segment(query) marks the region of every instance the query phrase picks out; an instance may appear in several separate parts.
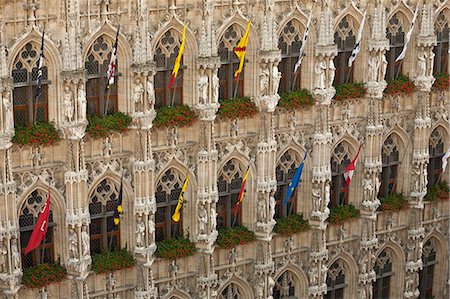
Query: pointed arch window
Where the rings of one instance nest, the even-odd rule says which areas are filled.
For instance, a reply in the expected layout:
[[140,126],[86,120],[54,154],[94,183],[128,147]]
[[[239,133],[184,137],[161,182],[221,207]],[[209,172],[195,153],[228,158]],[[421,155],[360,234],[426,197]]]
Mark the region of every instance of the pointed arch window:
[[348,61],[354,47],[355,41],[355,36],[353,32],[354,24],[354,20],[350,17],[346,15],[340,22],[335,33],[334,38],[336,43],[338,47],[338,55],[334,58],[334,62],[336,70],[334,84],[341,84],[349,82],[353,82],[353,68],[348,68]]
[[430,135],[429,148],[429,161],[427,173],[428,173],[428,183],[427,187],[429,188],[437,183],[442,171],[442,158],[444,154],[444,144],[442,136],[439,129],[435,129]]
[[344,174],[346,167],[350,164],[349,152],[347,143],[341,142],[334,150],[332,154],[331,161],[331,170],[332,174],[331,183],[331,196],[330,200],[329,207],[339,206],[344,205],[348,203],[348,190],[345,190],[345,183]]
[[286,196],[289,185],[300,163],[297,155],[292,151],[287,151],[281,156],[276,168],[277,190],[275,194],[276,205],[274,218],[276,219],[288,216],[296,212],[296,207],[297,203],[296,198],[296,192],[292,195],[287,204],[283,207],[282,203]]
[[389,49],[386,53],[386,59],[388,63],[387,68],[386,76],[385,80],[391,80],[395,79],[396,75],[402,72],[402,62],[395,62],[396,59],[403,50],[405,34],[404,31],[405,26],[404,19],[397,14],[396,14],[388,21],[387,36],[388,40],[389,38],[390,45]]
[[183,221],[183,217],[177,222],[172,221],[172,217],[178,202],[178,198],[181,191],[184,180],[183,176],[180,172],[173,169],[168,169],[159,180],[156,189],[156,202],[157,210],[155,214],[155,227],[156,233],[155,237],[157,242],[165,239],[174,238],[183,234],[182,228]]
[[329,268],[326,281],[327,285],[327,293],[324,297],[324,299],[344,299],[344,290],[346,285],[345,282],[345,275],[344,268],[341,261],[337,261]]
[[154,58],[156,63],[157,71],[155,78],[155,94],[156,98],[155,107],[158,108],[165,106],[171,106],[182,103],[183,89],[183,70],[187,68],[183,63],[184,58],[182,58],[179,73],[172,87],[168,90],[168,85],[171,79],[173,67],[180,48],[182,35],[175,30],[171,29],[164,33],[157,45]]
[[435,55],[434,64],[434,74],[449,73],[448,67],[449,61],[449,52],[450,24],[450,10],[446,9],[439,14],[436,21],[437,41],[437,45],[433,49]]
[[[220,172],[218,179],[218,186],[219,200],[216,206],[217,208],[217,228],[230,227],[241,224],[242,212],[242,205],[239,206],[238,210],[237,219],[235,219],[233,209],[238,199],[240,189],[242,184],[243,176],[245,174],[246,168],[235,159],[231,159],[225,164]],[[248,201],[249,195],[247,193],[246,195]],[[245,187],[248,188],[248,181]],[[244,197],[243,201],[247,200]]]
[[423,253],[422,260],[423,268],[419,272],[419,293],[420,291],[419,299],[433,298],[433,291],[434,269],[437,263],[435,245],[433,241],[429,239],[425,244],[423,248]]
[[220,296],[219,294],[219,299],[243,299],[245,298],[242,290],[237,284],[231,283],[221,292]]
[[295,81],[294,67],[297,62],[299,57],[300,49],[302,45],[303,34],[300,33],[300,23],[295,20],[290,20],[285,26],[281,32],[279,39],[278,46],[281,51],[281,55],[282,59],[279,64],[279,68],[282,73],[282,77],[280,82],[280,86],[279,93],[288,92],[292,90],[296,90],[301,88],[301,67],[299,70]]
[[400,164],[399,157],[399,152],[397,144],[397,140],[391,134],[385,141],[382,148],[382,165],[381,184],[379,193],[379,197],[385,197],[396,191],[396,185],[398,170]]
[[[221,65],[218,71],[218,76],[220,81],[219,96],[220,99],[230,99],[233,97],[237,82],[234,79],[234,72],[238,69],[240,61],[234,52],[234,49],[244,34],[245,30],[236,24],[232,24],[224,33],[218,48],[218,54],[220,58]],[[244,86],[244,78],[245,69],[240,73],[239,80],[238,89],[236,93],[237,96],[243,96]]]
[[273,289],[273,298],[276,299],[295,299],[299,298],[295,295],[296,290],[295,289],[295,281],[294,281],[292,273],[289,271],[285,271],[277,280]]
[[32,123],[43,121],[48,121],[48,87],[51,83],[48,78],[48,68],[44,65],[42,69],[43,73],[42,80],[41,91],[37,93],[37,82],[40,45],[33,42],[28,42],[22,49],[15,59],[12,72],[13,84],[13,98],[14,120],[15,126],[19,125],[26,126]]
[[389,298],[390,294],[390,286],[391,278],[394,274],[392,268],[392,264],[391,251],[385,250],[380,253],[376,261],[374,270],[376,274],[376,280],[373,284],[373,298],[378,299]]
[[50,263],[54,261],[54,228],[56,225],[53,221],[53,214],[52,207],[50,207],[49,222],[47,233],[43,242],[35,249],[27,254],[25,254],[25,250],[38,219],[39,214],[44,206],[47,197],[46,193],[39,190],[35,190],[30,194],[20,210],[19,222],[20,230],[20,242],[22,257],[22,268],[27,268],[44,263]]
[[120,244],[120,225],[115,228],[114,221],[114,210],[117,204],[120,188],[117,184],[110,179],[106,178],[101,181],[96,187],[90,197],[89,208],[91,222],[90,225],[90,247],[91,255],[102,253],[115,248],[119,248]]

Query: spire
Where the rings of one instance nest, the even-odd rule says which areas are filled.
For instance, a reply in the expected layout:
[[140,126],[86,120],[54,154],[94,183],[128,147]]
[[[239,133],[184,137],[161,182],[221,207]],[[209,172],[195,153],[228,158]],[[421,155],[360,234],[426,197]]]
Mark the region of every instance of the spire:
[[434,34],[434,23],[432,17],[433,19],[433,7],[434,6],[429,3],[424,3],[422,9],[422,14],[421,18],[420,31],[419,35],[424,36],[433,36]]
[[324,0],[322,3],[322,9],[320,15],[319,29],[318,40],[318,45],[330,45],[334,44],[333,23],[333,18],[329,2],[328,0]]
[[371,39],[376,40],[384,40],[386,37],[385,31],[386,25],[386,15],[385,8],[382,2],[383,1],[379,1],[375,4],[371,25]]

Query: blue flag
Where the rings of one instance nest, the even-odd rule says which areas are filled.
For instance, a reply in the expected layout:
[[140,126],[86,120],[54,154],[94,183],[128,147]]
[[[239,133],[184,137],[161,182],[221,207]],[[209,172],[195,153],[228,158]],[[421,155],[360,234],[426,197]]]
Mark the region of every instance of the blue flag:
[[306,149],[303,159],[296,172],[295,173],[293,178],[288,187],[286,196],[282,203],[283,206],[286,206],[290,198],[297,187],[300,181],[301,175],[304,167],[304,163],[306,159],[308,151],[308,149]]

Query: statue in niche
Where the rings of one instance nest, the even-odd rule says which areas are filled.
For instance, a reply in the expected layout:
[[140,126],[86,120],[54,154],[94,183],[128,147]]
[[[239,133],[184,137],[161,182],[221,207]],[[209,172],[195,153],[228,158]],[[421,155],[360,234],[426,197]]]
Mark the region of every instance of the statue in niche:
[[83,82],[80,82],[78,86],[78,96],[77,100],[78,104],[78,116],[79,120],[84,120],[86,117],[87,104],[85,91]]
[[315,266],[311,267],[309,271],[308,272],[309,279],[310,281],[310,285],[313,286],[317,285],[318,279],[318,272],[317,267],[313,267]]
[[216,230],[217,220],[217,216],[216,211],[214,207],[211,207],[210,214],[211,231],[215,231]]
[[368,75],[368,80],[369,82],[373,81],[377,81],[378,77],[379,70],[380,64],[380,57],[376,52],[372,51],[369,56],[368,63],[369,68]]
[[425,75],[428,77],[433,76],[433,72],[434,60],[435,55],[433,51],[428,51],[427,60],[426,71]]
[[412,188],[413,192],[419,192],[420,190],[420,184],[421,180],[420,173],[420,165],[416,163],[413,165],[412,172]]
[[78,237],[76,232],[72,227],[69,231],[68,245],[69,253],[69,258],[72,259],[78,259]]
[[18,269],[20,266],[20,255],[18,250],[17,239],[13,238],[12,240],[11,238],[11,250],[12,268],[13,270]]
[[218,74],[214,74],[212,77],[212,91],[214,103],[218,103],[219,99],[219,95],[220,81],[219,77],[216,75]]
[[275,211],[276,202],[272,192],[269,198],[269,210],[270,214],[269,212],[270,219],[274,219]]
[[336,68],[335,67],[333,59],[330,59],[329,61],[328,78],[328,84],[327,88],[328,88],[332,86],[334,81]]
[[265,221],[266,217],[266,207],[263,196],[261,196],[258,201],[257,206],[257,215],[258,221],[263,222]]
[[317,183],[312,189],[313,201],[313,205],[314,211],[320,211],[320,207],[322,199],[321,192],[320,188],[319,187]]
[[230,252],[229,253],[228,260],[229,258],[229,264],[235,264],[237,260],[237,256],[238,256],[235,250],[235,248],[232,248]]
[[207,217],[207,212],[203,204],[200,204],[199,207],[198,217],[199,225],[199,231],[201,234],[205,234],[206,233]]
[[330,201],[330,185],[331,184],[327,183],[325,185],[325,207],[327,207]]
[[149,76],[147,80],[147,99],[148,105],[147,109],[149,110],[154,108],[155,100],[156,100],[154,86],[152,78]]
[[279,86],[282,75],[282,74],[283,73],[279,72],[278,68],[274,63],[272,70],[272,75],[273,89],[273,93],[276,94],[278,93]]
[[423,169],[423,172],[420,178],[421,180],[421,191],[423,192],[427,192],[427,182],[428,184],[427,175],[428,177],[427,169],[426,165],[422,165]]
[[362,274],[367,273],[368,260],[366,255],[364,255],[360,258],[359,263],[361,271]]
[[378,81],[383,81],[385,77],[387,69],[388,63],[385,55],[384,52],[382,52],[380,53],[381,59],[381,63],[379,76]]
[[320,59],[316,62],[315,67],[315,82],[316,88],[321,89],[325,89],[326,87],[326,75],[327,65],[325,60],[324,57],[321,56],[317,59]]
[[374,189],[372,184],[372,180],[369,173],[366,173],[364,178],[362,182],[362,184],[364,196],[363,200],[365,200],[367,201],[372,199]]
[[4,132],[8,132],[13,129],[14,125],[14,117],[12,109],[12,104],[10,95],[10,91],[5,91],[5,94],[2,100],[3,104],[4,112]]
[[201,68],[200,69],[200,75],[198,81],[198,85],[199,103],[202,104],[206,104],[208,101],[208,90],[209,82],[208,77],[205,73],[205,69]]
[[260,72],[259,76],[260,80],[260,92],[263,96],[268,94],[269,81],[270,73],[268,66],[266,62],[262,62],[260,68]]
[[90,237],[88,232],[87,231],[87,225],[83,225],[82,228],[81,234],[82,246],[82,256],[85,257],[89,256],[90,252]]
[[135,111],[142,111],[143,109],[143,100],[144,90],[144,86],[140,79],[136,77],[135,82],[133,94],[133,100],[135,107]]
[[419,50],[417,56],[417,72],[416,70],[417,77],[425,77],[427,69],[427,57],[424,47],[419,47]]
[[0,247],[0,273],[4,273],[7,272],[7,255],[8,251],[6,246],[4,244],[2,240]]
[[264,277],[260,276],[258,280],[257,289],[257,294],[258,298],[264,298],[264,288],[265,286]]
[[145,245],[145,232],[146,230],[144,221],[143,221],[142,217],[138,217],[136,224],[136,246],[139,247],[144,247]]
[[73,93],[70,88],[69,86],[65,86],[64,91],[63,101],[64,107],[64,115],[67,121],[70,122],[72,121],[74,113],[73,98]]

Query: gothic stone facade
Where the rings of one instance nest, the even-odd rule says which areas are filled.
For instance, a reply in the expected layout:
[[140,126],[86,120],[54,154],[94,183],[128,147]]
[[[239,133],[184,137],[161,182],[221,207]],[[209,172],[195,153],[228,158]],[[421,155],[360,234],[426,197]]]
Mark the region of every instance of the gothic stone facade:
[[[331,1],[281,0],[247,1],[183,0],[153,1],[137,0],[1,0],[0,5],[0,92],[2,97],[0,131],[0,247],[2,251],[0,281],[3,298],[195,298],[432,298],[448,298],[449,201],[424,202],[427,187],[436,182],[438,176],[448,181],[450,172],[439,174],[440,158],[449,146],[449,91],[433,91],[434,73],[449,73],[448,52],[450,5],[448,0]],[[248,21],[252,22],[245,66],[236,93],[250,97],[259,108],[256,116],[229,121],[216,117],[220,98],[230,98],[235,90],[231,74],[238,67],[232,50],[244,32]],[[230,226],[232,205],[249,160],[251,167],[238,222],[256,233],[255,241],[228,251],[215,245],[219,227]],[[52,146],[18,146],[10,143],[14,126],[40,120],[51,121],[61,130],[62,141]],[[111,239],[132,251],[138,261],[136,267],[98,276],[90,270],[92,253],[104,251]],[[101,114],[107,109],[126,112],[134,118],[129,131],[95,140],[85,133],[86,115]],[[30,289],[21,285],[22,268],[50,260],[59,261],[68,269],[68,279],[41,289]],[[185,103],[195,109],[199,120],[185,128],[154,128],[155,107]],[[173,236],[180,229],[196,244],[196,255],[171,261],[155,258],[156,241]],[[44,248],[28,256],[21,254],[48,191],[52,201],[49,233]],[[309,88],[315,98],[315,105],[292,111],[277,108],[278,93],[295,87]],[[276,218],[300,212],[309,223],[309,230],[286,238],[272,232]],[[308,146],[311,150],[303,173],[301,185],[286,209],[279,204],[295,169]],[[347,81],[366,82],[367,92],[364,98],[336,101],[334,84]],[[361,217],[334,225],[327,221],[332,205],[351,203],[361,211]],[[401,73],[410,77],[417,86],[411,94],[385,95],[386,81]],[[183,24],[187,22],[186,47],[179,78],[170,92],[165,88],[179,47]],[[105,102],[106,69],[119,23],[117,79]],[[393,190],[404,193],[408,201],[407,208],[397,211],[379,211],[380,198]],[[123,215],[118,232],[108,232],[107,225],[123,174]],[[34,106],[31,100],[36,88],[37,62],[43,30],[45,34],[43,89]],[[364,141],[364,145],[349,191],[342,192],[342,172]],[[180,225],[171,224],[170,217],[186,172],[189,178]],[[299,77],[293,81],[292,71],[311,10],[313,17]],[[369,10],[360,51],[351,70],[346,65],[365,10]],[[417,6],[418,15],[405,58],[401,63],[394,63],[402,48]]]

